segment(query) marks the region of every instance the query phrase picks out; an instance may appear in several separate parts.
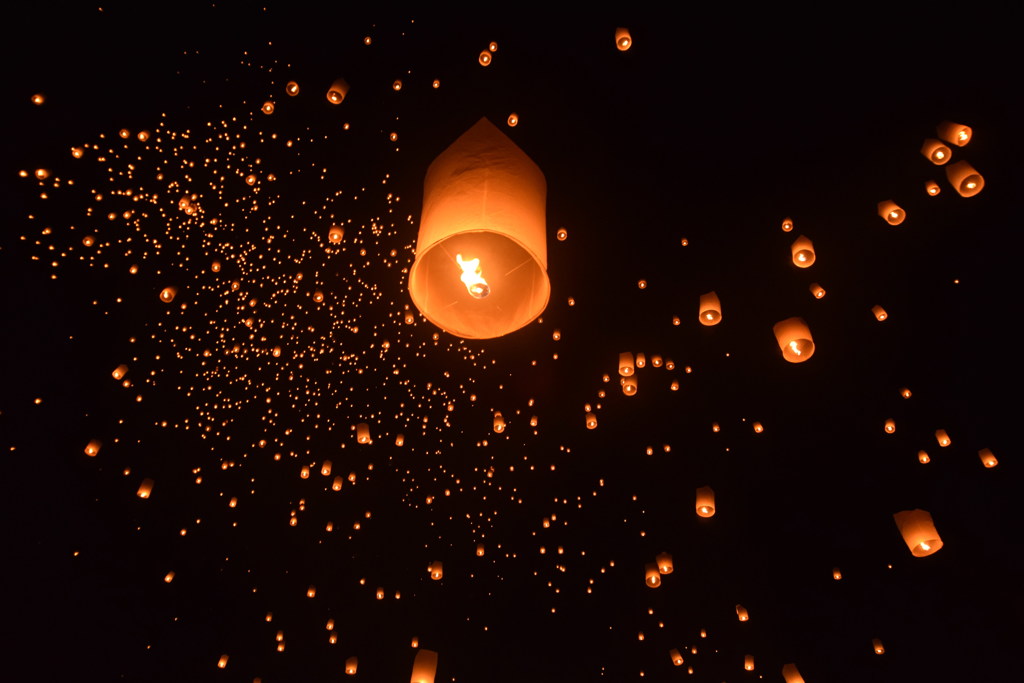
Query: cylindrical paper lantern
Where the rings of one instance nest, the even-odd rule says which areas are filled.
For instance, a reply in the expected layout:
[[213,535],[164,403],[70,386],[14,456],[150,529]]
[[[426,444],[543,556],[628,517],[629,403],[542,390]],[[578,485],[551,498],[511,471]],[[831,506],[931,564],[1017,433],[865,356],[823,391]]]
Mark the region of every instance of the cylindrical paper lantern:
[[677,648],[672,648],[669,652],[671,660],[675,666],[679,666],[683,664],[684,660],[681,654]]
[[813,355],[815,348],[810,331],[804,320],[798,317],[794,317],[778,322],[773,328],[776,338],[785,360],[795,363],[806,361]]
[[884,219],[888,223],[893,226],[899,225],[905,220],[906,214],[904,210],[891,200],[886,200],[878,203],[877,208],[878,215]]
[[784,232],[789,232],[793,230],[794,224],[791,218],[787,217],[782,221],[781,227]]
[[101,442],[98,440],[90,440],[87,444],[84,451],[87,456],[94,457],[99,453],[101,446]]
[[642,370],[646,365],[646,355],[642,352],[637,352],[635,359],[635,367]]
[[347,82],[343,79],[337,79],[331,85],[326,94],[327,100],[333,104],[340,104],[344,99],[349,89]]
[[968,126],[948,121],[944,121],[936,127],[937,133],[940,139],[960,147],[965,146],[970,140],[972,136],[972,129]]
[[896,427],[894,419],[886,419],[884,426],[884,431],[890,434],[896,432]]
[[998,465],[998,461],[990,449],[984,448],[979,451],[979,457],[986,468],[991,468]]
[[659,554],[655,557],[659,573],[663,575],[671,574],[674,570],[672,554],[665,552]]
[[619,376],[626,377],[633,375],[635,367],[634,358],[632,352],[623,352],[619,354]]
[[805,683],[805,682],[794,663],[789,663],[783,666],[782,671],[785,681],[785,683]]
[[349,675],[354,675],[357,673],[358,663],[358,659],[355,655],[347,659],[345,663],[345,673]]
[[127,365],[123,364],[117,366],[112,373],[112,377],[116,380],[121,380],[127,373],[129,369]]
[[925,187],[926,193],[930,196],[934,196],[938,195],[941,191],[940,186],[934,180],[930,180],[926,182]]
[[946,447],[951,444],[951,440],[946,431],[941,429],[935,431],[935,436],[937,441],[941,447]]
[[647,586],[654,588],[659,587],[661,584],[660,572],[659,572],[657,563],[649,563],[645,565],[645,581]]
[[367,423],[360,423],[356,425],[356,430],[357,442],[360,444],[370,444],[372,441],[369,427]]
[[930,138],[925,140],[920,151],[923,156],[936,165],[942,165],[948,162],[952,155],[950,149],[940,141],[936,139]]
[[737,616],[739,621],[744,621],[744,622],[749,620],[749,614],[746,608],[739,604],[737,604],[735,608]]
[[797,267],[804,268],[810,267],[814,262],[816,257],[811,240],[804,236],[800,236],[791,244],[791,249],[792,261]]
[[715,292],[711,291],[700,296],[699,309],[699,319],[702,324],[706,326],[712,326],[718,324],[722,318],[722,312],[719,298]]
[[880,305],[876,305],[871,308],[873,314],[878,321],[883,321],[887,319],[888,315],[884,308]]
[[815,282],[809,286],[810,291],[815,298],[820,299],[824,297],[826,292],[823,287],[819,284]]
[[498,337],[520,329],[541,314],[549,301],[550,285],[546,271],[547,261],[545,209],[546,181],[538,166],[502,132],[486,119],[481,119],[434,160],[426,173],[422,214],[415,260],[409,274],[409,290],[414,303],[428,320],[458,337],[481,339]]
[[631,36],[627,28],[620,27],[615,30],[615,40],[617,49],[621,51],[626,51],[631,47],[632,41]]
[[499,411],[495,411],[493,415],[493,430],[497,433],[501,433],[505,430],[506,424],[503,417],[502,413]]
[[898,512],[893,515],[902,536],[912,554],[916,557],[924,557],[932,554],[941,549],[943,543],[936,530],[930,514],[926,510],[915,509]]
[[961,196],[966,197],[972,197],[979,193],[984,188],[984,179],[967,161],[961,161],[956,163],[946,166],[946,173],[948,181]]
[[744,658],[744,669],[748,671],[754,670],[754,659],[753,655],[747,654]]
[[632,376],[619,378],[624,394],[628,396],[632,396],[636,395],[638,388],[638,383],[635,375],[630,375]]
[[413,665],[410,683],[434,683],[438,660],[438,653],[427,649],[419,649],[415,657]]
[[439,580],[443,578],[443,563],[440,561],[433,561],[428,567],[429,574],[432,580]]
[[875,654],[883,654],[885,651],[884,647],[880,639],[874,638],[872,641],[872,646]]
[[697,488],[696,493],[695,509],[698,515],[705,518],[712,517],[715,513],[715,495],[713,489],[708,486]]
[[923,450],[919,450],[918,455],[918,459],[921,464],[928,464],[930,461],[930,457],[928,453]]

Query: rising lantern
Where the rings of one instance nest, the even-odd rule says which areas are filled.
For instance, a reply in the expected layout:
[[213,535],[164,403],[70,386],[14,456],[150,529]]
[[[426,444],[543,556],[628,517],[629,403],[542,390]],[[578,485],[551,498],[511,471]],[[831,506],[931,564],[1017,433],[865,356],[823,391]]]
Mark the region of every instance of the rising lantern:
[[537,165],[502,132],[486,119],[481,119],[434,160],[425,177],[423,207],[415,260],[409,274],[409,290],[414,303],[428,320],[454,335],[472,339],[488,339],[508,334],[530,323],[545,309],[551,292],[547,274],[545,218],[546,180]]
[[677,648],[672,648],[669,652],[671,660],[675,666],[680,666],[685,662],[681,654]]
[[701,295],[699,306],[699,319],[702,324],[706,326],[712,326],[718,324],[722,318],[721,304],[716,292],[712,291]]
[[810,331],[804,320],[798,317],[794,317],[779,322],[772,327],[785,360],[794,363],[804,362],[813,355],[815,347]]
[[998,465],[998,461],[991,450],[988,448],[984,448],[979,451],[979,457],[981,461],[986,468],[991,468]]
[[876,305],[871,308],[873,314],[878,321],[883,321],[887,319],[888,315],[884,308],[880,305]]
[[674,570],[672,554],[665,552],[663,552],[656,555],[656,561],[659,573],[663,575],[671,574]]
[[427,649],[420,649],[415,656],[410,683],[434,683],[438,660],[438,653]]
[[348,83],[343,79],[337,79],[332,84],[326,93],[326,97],[329,102],[336,105],[341,103],[344,99],[349,89]]
[[699,516],[707,518],[712,517],[715,513],[715,495],[713,489],[707,485],[696,490],[696,500],[695,504],[696,512]]
[[657,588],[661,585],[661,581],[659,569],[657,563],[649,563],[645,565],[645,579],[646,585],[653,588]]
[[932,554],[941,549],[943,543],[936,530],[931,515],[927,511],[919,509],[901,511],[894,514],[895,521],[903,538],[914,557],[924,557]]
[[893,226],[899,225],[905,220],[906,214],[904,210],[891,200],[887,200],[878,203],[877,208],[878,215],[888,223]]
[[738,620],[741,621],[749,621],[749,614],[746,608],[741,605],[742,604],[737,604],[735,608]]
[[948,162],[951,157],[951,150],[939,140],[930,138],[925,140],[920,151],[923,156],[936,165],[942,165]]
[[961,161],[956,163],[946,166],[946,173],[948,181],[961,196],[966,197],[971,197],[980,193],[984,186],[984,179],[967,161]]
[[814,262],[816,258],[812,241],[808,238],[804,236],[800,236],[791,244],[791,249],[792,261],[797,267],[804,268],[810,267]]
[[805,682],[794,663],[788,663],[782,667],[782,673],[786,683],[805,683]]
[[815,298],[820,299],[824,297],[826,292],[823,287],[819,284],[815,282],[809,286],[810,291]]
[[926,191],[929,196],[934,196],[938,195],[941,191],[940,186],[934,180],[930,180],[926,182],[925,187]]
[[633,354],[630,352],[623,352],[619,354],[619,376],[626,377],[633,375],[635,366]]
[[972,136],[972,129],[968,126],[948,121],[944,121],[936,127],[937,133],[940,138],[945,141],[960,147],[965,146],[970,140]]
[[627,28],[620,27],[615,30],[615,40],[617,49],[621,51],[626,51],[631,47],[632,41],[631,36]]

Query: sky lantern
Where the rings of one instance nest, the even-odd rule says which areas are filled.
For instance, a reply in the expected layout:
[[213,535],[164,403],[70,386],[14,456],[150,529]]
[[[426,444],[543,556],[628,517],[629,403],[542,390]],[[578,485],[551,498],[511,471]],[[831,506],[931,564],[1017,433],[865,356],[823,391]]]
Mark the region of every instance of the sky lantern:
[[330,228],[328,234],[328,239],[331,244],[340,244],[344,237],[344,227],[336,225]]
[[519,119],[517,113],[513,112],[509,114],[507,119],[507,123],[510,127],[514,127],[518,125]]
[[636,395],[638,388],[638,382],[635,375],[630,375],[632,376],[619,378],[623,392],[626,396],[632,396]]
[[491,52],[487,50],[479,52],[478,61],[481,66],[487,66],[491,64],[492,58]]
[[326,94],[326,97],[329,102],[336,105],[341,103],[344,99],[349,89],[348,83],[343,79],[339,78],[332,83]]
[[948,121],[944,121],[936,126],[937,134],[942,140],[960,147],[965,146],[970,140],[972,136],[972,129],[968,126]]
[[177,288],[168,286],[164,288],[159,295],[160,300],[166,303],[172,302],[175,297],[177,292]]
[[883,321],[887,319],[888,315],[884,308],[880,305],[876,305],[871,308],[873,314],[878,321]]
[[927,511],[919,509],[901,511],[894,514],[895,521],[902,536],[913,556],[918,557],[924,557],[935,553],[944,545],[936,530],[931,515]]
[[434,683],[435,679],[438,660],[438,653],[427,649],[419,649],[415,657],[413,665],[410,683]]
[[984,188],[984,180],[980,174],[966,161],[962,161],[946,166],[946,170],[947,180],[962,197],[972,197],[979,193]]
[[938,195],[941,191],[940,186],[934,180],[930,180],[926,182],[925,187],[926,193],[930,196],[934,196]]
[[923,450],[918,450],[918,459],[921,464],[928,464],[930,461],[930,457],[928,453]]
[[946,447],[951,444],[951,440],[946,431],[942,429],[938,429],[940,430],[936,430],[935,435],[937,441],[940,447]]
[[261,110],[264,114],[269,115],[274,112],[275,106],[273,102],[268,100],[262,104]]
[[657,563],[647,563],[645,566],[645,580],[647,587],[656,588],[661,585],[661,581],[660,574]]
[[833,570],[833,579],[839,581],[837,580],[841,580],[842,576],[840,569],[836,566]]
[[285,89],[287,94],[290,96],[294,96],[298,95],[300,89],[299,84],[295,81],[289,81],[286,85]]
[[137,491],[137,496],[142,499],[148,499],[150,496],[153,488],[154,482],[151,478],[145,478],[141,483]]
[[476,554],[479,558],[480,557],[484,556],[485,552],[485,545],[482,543],[478,543],[476,546]]
[[744,669],[748,671],[753,671],[755,667],[754,666],[754,658],[752,654],[747,654],[744,658]]
[[626,51],[632,46],[632,38],[627,28],[620,27],[615,30],[615,38],[616,46],[619,51]]
[[666,552],[663,552],[656,555],[656,561],[659,573],[663,575],[671,574],[674,570],[672,555]]
[[920,151],[923,156],[936,165],[942,165],[947,163],[950,159],[952,155],[950,148],[937,139],[930,138],[925,140]]
[[891,200],[886,200],[878,203],[877,208],[878,215],[886,221],[890,225],[895,226],[900,224],[905,220],[906,214],[904,210]]
[[781,227],[784,232],[792,232],[794,225],[793,220],[789,217],[785,217],[782,222]]
[[403,446],[405,442],[404,436],[401,432],[396,435],[395,442],[395,446],[399,447]]
[[984,448],[979,451],[979,457],[986,468],[992,468],[998,465],[998,461],[997,459],[989,448]]
[[816,299],[820,299],[824,297],[826,292],[824,288],[818,283],[815,282],[810,284],[809,289],[812,294]]
[[889,434],[895,433],[896,429],[895,421],[892,419],[886,419],[884,426],[884,431]]
[[884,654],[885,650],[881,640],[877,638],[873,638],[872,643],[873,651],[879,655]]
[[623,377],[627,377],[634,374],[635,366],[634,358],[632,352],[623,352],[619,354],[619,374]]
[[87,456],[94,457],[97,455],[100,450],[101,446],[101,442],[98,440],[90,440],[83,451]]
[[217,663],[217,667],[222,669],[226,668],[228,661],[229,657],[226,653],[220,656],[220,657]]
[[585,415],[585,423],[588,430],[591,430],[596,428],[598,424],[597,416],[593,413],[588,411]]
[[493,429],[495,433],[501,433],[505,430],[506,424],[502,414],[500,411],[495,411],[493,415]]
[[635,366],[638,370],[646,367],[646,355],[642,352],[638,352],[635,356]]
[[360,423],[356,425],[356,430],[357,442],[360,444],[368,444],[372,443],[369,427],[367,423]]
[[680,652],[677,648],[672,648],[669,652],[670,658],[675,666],[680,666],[685,662]]
[[538,317],[546,307],[551,292],[547,271],[546,221],[545,217],[546,181],[539,167],[488,119],[481,119],[431,162],[425,178],[423,206],[415,258],[409,274],[409,293],[420,312],[435,325],[457,336],[472,339],[488,339],[514,332]]
[[800,236],[791,244],[791,253],[793,262],[797,267],[804,268],[810,267],[814,262],[816,257],[811,240],[805,236]]
[[782,673],[786,683],[806,683],[796,667],[795,663],[788,663],[782,667]]
[[716,325],[722,320],[722,313],[721,304],[719,298],[715,292],[711,291],[700,296],[699,309],[699,319],[702,324],[706,326],[711,326]]
[[749,621],[749,614],[746,608],[740,604],[737,604],[735,608],[738,620],[744,622]]
[[443,563],[439,560],[431,563],[428,567],[429,574],[432,580],[439,580],[443,578]]
[[358,663],[358,659],[355,655],[350,657],[345,660],[345,673],[349,675],[354,675],[357,673]]
[[804,362],[813,355],[815,348],[810,331],[804,320],[798,317],[794,317],[776,323],[773,328],[777,340],[785,360],[794,363]]
[[696,489],[696,495],[695,508],[698,516],[707,518],[712,517],[715,513],[715,495],[713,489],[707,485]]

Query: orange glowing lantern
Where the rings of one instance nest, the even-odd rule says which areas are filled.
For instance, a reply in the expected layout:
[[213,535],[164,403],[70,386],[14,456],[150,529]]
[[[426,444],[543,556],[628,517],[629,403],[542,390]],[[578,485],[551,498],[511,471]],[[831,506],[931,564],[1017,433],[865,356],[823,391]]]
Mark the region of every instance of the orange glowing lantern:
[[434,160],[426,174],[416,257],[409,274],[409,290],[414,303],[428,320],[456,336],[474,339],[495,338],[519,329],[541,314],[549,301],[550,285],[547,274],[546,224],[545,220],[546,180],[537,165],[503,133],[486,119],[481,119]]
[[98,439],[89,441],[84,450],[85,454],[90,457],[95,457],[101,449],[101,443]]
[[805,683],[805,682],[794,663],[788,663],[781,669],[786,683]]
[[722,318],[722,312],[719,298],[715,292],[712,291],[701,295],[699,306],[699,319],[702,324],[706,326],[712,326],[718,324]]
[[926,193],[930,196],[934,196],[938,195],[941,191],[940,186],[934,180],[930,180],[926,182],[925,187]]
[[932,138],[925,140],[920,151],[923,156],[936,165],[942,165],[947,163],[950,159],[952,155],[950,149],[940,141]]
[[224,654],[220,656],[220,657],[217,663],[218,668],[224,669],[227,665],[229,658],[228,654]]
[[904,210],[891,200],[886,200],[878,203],[877,208],[878,215],[884,219],[890,225],[895,226],[900,224],[905,220],[906,214]]
[[428,571],[432,580],[439,580],[443,578],[443,563],[440,561],[433,561],[428,567]]
[[344,228],[341,226],[332,226],[329,230],[328,239],[331,244],[340,244],[344,237]]
[[646,355],[642,352],[638,352],[635,357],[635,367],[639,369],[646,367]]
[[696,499],[695,503],[696,513],[700,516],[706,518],[712,517],[715,513],[715,495],[713,489],[707,485],[696,490]]
[[402,447],[405,443],[404,436],[402,433],[400,433],[396,435],[395,441],[395,445],[398,447]]
[[989,448],[984,448],[979,451],[979,457],[986,468],[992,468],[998,465],[998,461],[997,459]]
[[326,93],[326,97],[329,102],[336,105],[341,103],[344,99],[349,89],[348,83],[343,79],[337,79],[332,84]]
[[177,291],[177,287],[166,287],[160,292],[159,299],[165,303],[169,303],[172,302],[176,295]]
[[840,569],[837,567],[833,569],[833,579],[839,581],[837,580],[841,580],[842,576]]
[[587,412],[585,415],[585,423],[588,430],[591,430],[596,428],[598,424],[597,416],[591,412]]
[[923,450],[919,450],[918,455],[918,459],[921,464],[928,464],[930,461],[930,457],[928,453]]
[[615,30],[615,40],[616,46],[619,51],[626,51],[631,47],[632,41],[631,36],[627,28],[620,27]]
[[145,478],[141,483],[137,491],[137,497],[144,499],[148,499],[150,496],[153,488],[154,482],[151,478]]
[[645,565],[645,580],[647,587],[656,588],[661,585],[661,581],[660,574],[657,563],[649,563]]
[[492,58],[491,51],[485,50],[480,52],[478,58],[478,62],[483,66],[487,66],[491,64]]
[[269,115],[274,112],[275,106],[273,102],[268,100],[269,101],[265,101],[261,108],[261,110],[264,114]]
[[438,661],[438,653],[427,649],[420,649],[415,656],[410,683],[434,683]]
[[476,547],[476,554],[479,558],[480,557],[484,556],[485,552],[485,547],[483,543],[478,543]]
[[746,608],[741,605],[742,604],[737,604],[735,608],[736,613],[739,621],[745,622],[749,620],[749,614]]
[[663,575],[671,574],[674,570],[672,554],[665,552],[663,552],[656,555],[656,561],[659,573]]
[[887,319],[888,315],[884,308],[879,305],[874,305],[871,310],[875,317],[879,321],[883,321]]
[[763,425],[759,422],[755,421],[752,425],[753,431],[758,434],[763,433]]
[[632,376],[620,378],[620,382],[622,387],[623,393],[627,396],[632,396],[636,395],[638,388],[638,384],[636,376]]
[[984,186],[984,179],[967,161],[961,161],[956,163],[946,166],[946,170],[947,180],[962,197],[971,197],[980,193]]
[[927,511],[919,509],[898,512],[893,515],[902,536],[913,556],[918,557],[924,557],[935,553],[944,545],[936,530],[931,515]]
[[505,430],[506,424],[502,414],[500,411],[495,411],[493,415],[493,429],[495,433],[501,433]]
[[680,666],[685,662],[680,652],[677,648],[672,648],[669,652],[670,658],[675,666]]
[[820,299],[824,297],[826,293],[825,289],[819,284],[815,282],[810,284],[809,289],[812,294],[816,299]]
[[747,654],[744,658],[744,669],[748,671],[753,671],[755,667],[754,666],[754,659],[753,655]]
[[514,127],[518,125],[519,119],[518,115],[514,112],[509,115],[507,119],[507,123],[510,127]]
[[814,262],[816,257],[811,240],[804,236],[800,236],[791,244],[791,249],[792,261],[797,267],[804,268],[810,267]]
[[630,352],[623,352],[619,354],[619,374],[623,377],[628,377],[634,374],[635,368],[635,364],[633,354]]
[[790,217],[786,217],[782,222],[781,227],[784,232],[790,232],[793,230],[794,224]]
[[876,638],[872,639],[873,652],[879,655],[884,654],[885,650],[883,645],[880,639]]
[[798,317],[794,317],[778,322],[773,328],[776,338],[785,360],[794,363],[804,362],[813,355],[815,348],[810,331],[804,320]]
[[300,89],[298,83],[294,81],[289,81],[286,85],[286,93],[290,96],[296,96],[299,92]]
[[345,665],[345,673],[349,675],[354,675],[357,673],[358,663],[358,658],[355,656],[351,656],[346,660]]
[[370,444],[372,441],[369,426],[367,423],[360,423],[356,425],[356,430],[357,442],[360,444]]
[[884,429],[886,433],[891,434],[895,432],[896,428],[895,421],[891,419],[887,419],[884,425]]
[[938,136],[943,140],[959,147],[965,146],[970,140],[972,136],[972,129],[968,126],[948,121],[944,121],[936,127]]
[[951,444],[951,440],[946,431],[941,429],[935,431],[935,436],[937,441],[940,447],[946,447]]

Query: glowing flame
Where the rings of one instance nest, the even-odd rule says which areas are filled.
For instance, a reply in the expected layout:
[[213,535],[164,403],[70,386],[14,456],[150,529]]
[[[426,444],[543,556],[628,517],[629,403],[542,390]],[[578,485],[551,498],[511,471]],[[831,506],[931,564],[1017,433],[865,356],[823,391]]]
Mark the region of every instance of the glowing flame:
[[794,353],[798,355],[802,355],[801,351],[796,340],[794,340],[789,342],[789,346]]
[[462,269],[461,281],[465,284],[470,295],[478,299],[486,298],[490,293],[490,287],[486,281],[482,276],[479,258],[464,260],[460,254],[456,254],[456,260]]

